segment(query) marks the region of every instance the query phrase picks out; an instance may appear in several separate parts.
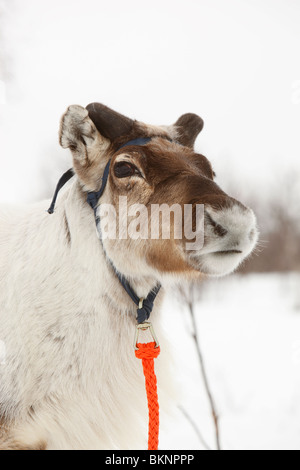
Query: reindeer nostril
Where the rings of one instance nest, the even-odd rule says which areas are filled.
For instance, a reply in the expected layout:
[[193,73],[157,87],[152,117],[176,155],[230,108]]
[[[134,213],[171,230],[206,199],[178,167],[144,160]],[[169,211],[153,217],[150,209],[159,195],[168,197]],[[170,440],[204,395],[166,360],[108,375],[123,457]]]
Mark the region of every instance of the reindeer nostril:
[[212,227],[215,234],[220,237],[224,237],[228,232],[226,229],[216,222],[213,219],[206,211],[206,214],[207,220]]
[[214,233],[219,236],[222,237],[223,237],[229,232],[221,226],[222,225],[216,224],[214,227]]

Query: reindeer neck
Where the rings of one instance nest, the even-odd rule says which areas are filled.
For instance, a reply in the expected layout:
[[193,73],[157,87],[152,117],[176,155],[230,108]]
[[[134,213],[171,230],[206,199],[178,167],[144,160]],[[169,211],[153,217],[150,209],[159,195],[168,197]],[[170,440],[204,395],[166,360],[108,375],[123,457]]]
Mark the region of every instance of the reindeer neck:
[[[126,278],[123,273],[117,270],[108,256],[105,252],[103,245],[97,235],[93,211],[86,202],[86,196],[82,190],[78,181],[75,181],[65,196],[65,211],[70,229],[72,242],[73,245],[72,250],[80,260],[80,263],[85,265],[86,270],[94,272],[94,283],[97,276],[99,279],[99,286],[95,285],[95,289],[104,290],[103,295],[110,299],[111,303],[119,307],[119,309],[129,311],[137,318],[139,323],[145,322],[149,318],[155,300],[157,295],[160,290],[160,286],[154,277],[142,272],[137,276]],[[72,234],[72,227],[74,227],[74,237]]]

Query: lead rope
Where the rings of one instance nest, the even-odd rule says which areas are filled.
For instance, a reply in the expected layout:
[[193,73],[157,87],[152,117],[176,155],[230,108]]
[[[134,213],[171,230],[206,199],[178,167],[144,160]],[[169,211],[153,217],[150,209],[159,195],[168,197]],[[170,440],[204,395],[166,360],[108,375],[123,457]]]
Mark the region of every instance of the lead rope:
[[136,357],[142,360],[143,370],[145,378],[145,382],[148,405],[149,414],[148,437],[148,450],[158,450],[159,434],[159,406],[157,388],[157,380],[154,368],[154,359],[157,358],[160,353],[160,347],[155,347],[155,342],[142,344],[140,343],[136,346],[139,348],[135,352]]
[[[154,368],[154,360],[160,355],[160,348],[151,323],[149,322],[145,322],[136,326],[135,348],[135,354],[136,358],[141,359],[145,378],[145,383],[148,406],[149,417],[148,428],[148,450],[158,450],[159,436],[159,406],[157,388],[157,380]],[[148,343],[137,343],[140,330],[145,330],[149,329],[155,341]]]

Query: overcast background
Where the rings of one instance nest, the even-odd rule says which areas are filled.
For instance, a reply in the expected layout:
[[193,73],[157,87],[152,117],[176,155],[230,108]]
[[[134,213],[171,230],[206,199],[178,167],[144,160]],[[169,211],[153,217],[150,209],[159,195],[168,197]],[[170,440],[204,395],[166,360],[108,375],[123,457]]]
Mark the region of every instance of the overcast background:
[[[121,0],[0,0],[0,202],[29,203],[51,195],[62,172],[71,166],[70,154],[58,146],[58,121],[68,105],[99,101],[130,117],[154,124],[171,124],[182,114],[190,111],[201,115],[205,122],[205,128],[197,140],[196,149],[210,159],[217,174],[217,180],[224,189],[254,208],[258,216],[261,238],[258,254],[243,268],[253,273],[207,284],[196,303],[205,356],[209,367],[209,375],[217,400],[222,421],[222,445],[226,448],[295,448],[300,449],[300,383],[299,379],[300,349],[299,319],[300,315],[300,228],[299,224],[300,202],[300,2],[296,0]],[[209,429],[211,418],[200,382],[195,386],[195,370],[184,367],[190,374],[185,391],[185,404],[213,448],[213,428]],[[192,428],[182,417],[172,429],[181,429],[180,435],[166,434],[165,447],[203,448]],[[181,302],[177,308],[182,322],[179,331],[185,328]],[[196,355],[192,367],[198,368]]]
[[[300,139],[300,62],[299,58],[300,30],[300,3],[296,0],[178,0],[127,1],[113,0],[106,2],[99,0],[1,0],[1,74],[0,143],[1,173],[0,200],[19,200],[21,194],[24,201],[36,200],[41,191],[40,169],[45,166],[50,171],[55,171],[57,154],[68,165],[69,155],[58,148],[57,133],[60,116],[68,105],[75,103],[86,105],[92,101],[99,101],[131,117],[151,123],[165,124],[174,123],[183,112],[194,112],[201,115],[205,122],[205,129],[197,141],[197,148],[212,161],[221,183],[227,173],[244,186],[252,186],[261,191],[273,185],[276,177],[299,167]],[[19,192],[11,191],[12,185],[19,187]]]

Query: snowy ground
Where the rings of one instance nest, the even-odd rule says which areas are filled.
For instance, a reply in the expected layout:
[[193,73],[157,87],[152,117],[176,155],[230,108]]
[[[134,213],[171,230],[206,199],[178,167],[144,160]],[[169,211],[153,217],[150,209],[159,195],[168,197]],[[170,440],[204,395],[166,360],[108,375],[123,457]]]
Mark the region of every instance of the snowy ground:
[[[300,449],[300,274],[288,274],[282,275],[264,275],[232,276],[225,279],[213,280],[204,284],[201,299],[196,306],[196,311],[202,350],[206,363],[211,385],[220,416],[221,440],[223,449],[239,450]],[[211,448],[215,448],[212,422],[207,399],[205,393],[193,341],[190,336],[191,328],[188,313],[172,296],[166,300],[164,317],[174,344],[180,345],[177,370],[183,390],[183,400],[181,405],[196,423],[203,437]],[[200,449],[204,448],[188,420],[179,412],[167,428],[162,425],[160,449]]]

